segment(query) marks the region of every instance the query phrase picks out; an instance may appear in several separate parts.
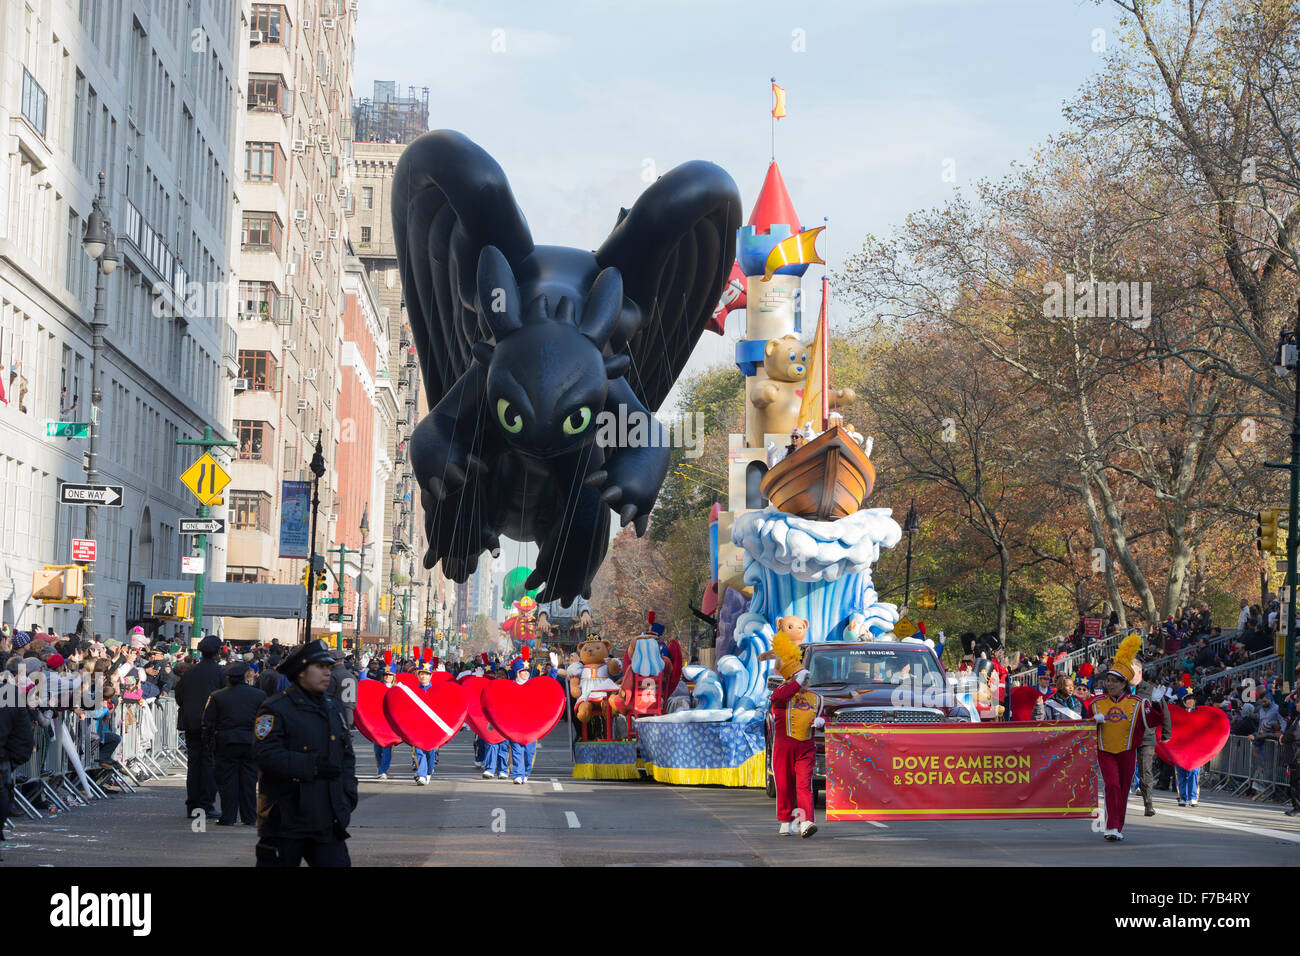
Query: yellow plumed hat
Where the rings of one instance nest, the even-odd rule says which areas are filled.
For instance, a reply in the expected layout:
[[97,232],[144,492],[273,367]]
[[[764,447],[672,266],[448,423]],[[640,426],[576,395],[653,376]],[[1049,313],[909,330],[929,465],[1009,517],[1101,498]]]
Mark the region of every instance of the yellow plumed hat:
[[802,653],[799,647],[788,634],[781,630],[774,635],[771,650],[760,655],[759,660],[777,660],[777,671],[784,677],[789,678],[800,669],[802,661]]
[[1142,637],[1136,632],[1131,632],[1120,644],[1113,660],[1109,673],[1114,673],[1122,677],[1128,683],[1133,683],[1135,676],[1134,661],[1142,646]]

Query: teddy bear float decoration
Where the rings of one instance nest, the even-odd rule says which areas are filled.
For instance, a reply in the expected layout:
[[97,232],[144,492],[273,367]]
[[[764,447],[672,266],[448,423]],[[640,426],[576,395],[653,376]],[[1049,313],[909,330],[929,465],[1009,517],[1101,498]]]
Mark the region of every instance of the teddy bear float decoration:
[[[747,425],[746,442],[753,447],[763,447],[764,435],[774,433],[787,435],[795,428],[804,425],[799,420],[809,359],[809,347],[793,334],[766,341],[762,368],[766,375],[755,382],[749,392],[749,401],[754,410],[746,418]],[[831,407],[845,408],[856,400],[856,394],[850,387],[830,391]]]
[[610,641],[593,635],[579,646],[576,660],[571,662],[567,670],[571,695],[575,702],[575,717],[585,725],[597,709],[607,701],[614,712],[622,713],[625,702],[619,683],[615,681],[621,672],[621,665],[617,659],[611,659],[612,645]]

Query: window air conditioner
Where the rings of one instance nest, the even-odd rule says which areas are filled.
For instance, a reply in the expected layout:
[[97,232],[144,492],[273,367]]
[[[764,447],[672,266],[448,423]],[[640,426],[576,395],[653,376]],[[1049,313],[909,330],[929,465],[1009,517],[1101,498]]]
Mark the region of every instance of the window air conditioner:
[[264,42],[264,34],[260,31],[250,31],[250,45],[257,45]]
[[329,18],[322,18],[322,26],[326,29],[334,29],[336,25],[336,19],[331,17]]
[[325,201],[326,197],[324,193],[316,193],[314,196],[315,202],[322,205]]
[[294,260],[286,264],[286,276],[292,276],[296,275],[296,270],[297,264]]
[[297,411],[303,411],[308,410],[309,404],[307,400],[303,399],[299,399],[297,402]]
[[284,342],[284,347],[285,351],[296,351],[297,345],[297,341],[293,339],[289,339]]
[[309,368],[304,371],[304,378],[307,380],[315,380],[319,371],[315,368]]
[[234,390],[237,392],[248,390],[250,386],[250,383],[248,379],[241,378],[234,381]]
[[328,231],[328,238],[331,240],[337,240],[339,237],[339,231],[336,229],[332,229]]
[[295,222],[305,222],[307,219],[307,209],[294,209],[292,215],[292,217]]
[[305,150],[305,146],[306,144],[304,139],[292,139],[291,151],[295,154],[302,154]]

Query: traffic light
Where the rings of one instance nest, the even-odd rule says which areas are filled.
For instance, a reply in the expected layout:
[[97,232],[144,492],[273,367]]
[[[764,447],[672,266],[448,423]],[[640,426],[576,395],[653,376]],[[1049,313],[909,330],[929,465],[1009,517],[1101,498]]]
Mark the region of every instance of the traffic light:
[[50,603],[84,603],[83,594],[83,580],[84,568],[78,564],[68,566],[48,566],[36,569],[33,573],[32,599]]
[[434,627],[434,614],[426,614],[424,624],[425,628],[430,628]]
[[164,592],[153,595],[151,602],[151,615],[156,618],[177,621],[187,621],[192,620],[192,610],[193,594],[177,592]]
[[310,589],[311,582],[310,579],[311,572],[309,566],[304,566],[301,578],[301,586],[305,589]]
[[387,594],[384,594],[379,596],[379,610],[384,611],[390,610],[391,604],[391,596]]
[[1257,547],[1262,554],[1274,554],[1278,552],[1279,534],[1279,513],[1277,509],[1267,509],[1257,513]]

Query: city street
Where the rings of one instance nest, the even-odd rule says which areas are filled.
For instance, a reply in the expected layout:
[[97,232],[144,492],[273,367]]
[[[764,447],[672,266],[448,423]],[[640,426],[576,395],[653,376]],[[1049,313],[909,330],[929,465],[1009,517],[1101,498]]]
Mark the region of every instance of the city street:
[[[408,747],[396,747],[388,781],[376,781],[372,746],[357,736],[361,802],[353,818],[349,848],[355,866],[494,865],[604,865],[725,866],[788,864],[895,866],[1272,866],[1294,865],[1300,838],[1300,820],[1283,816],[1280,806],[1206,794],[1196,808],[1177,809],[1173,793],[1157,793],[1157,816],[1144,819],[1140,799],[1131,797],[1124,844],[1107,844],[1082,821],[987,821],[881,824],[861,822],[825,824],[811,840],[778,837],[773,802],[758,790],[670,786],[649,782],[578,781],[568,777],[567,738],[562,724],[538,748],[535,772],[526,786],[481,778],[472,761],[471,736],[465,731],[443,750],[437,772],[428,787],[417,787],[407,773]],[[38,822],[16,819],[16,833],[2,849],[6,864],[69,866],[244,866],[253,864],[254,827],[209,827],[197,834],[183,815],[184,778],[177,776],[151,782],[140,791]]]

